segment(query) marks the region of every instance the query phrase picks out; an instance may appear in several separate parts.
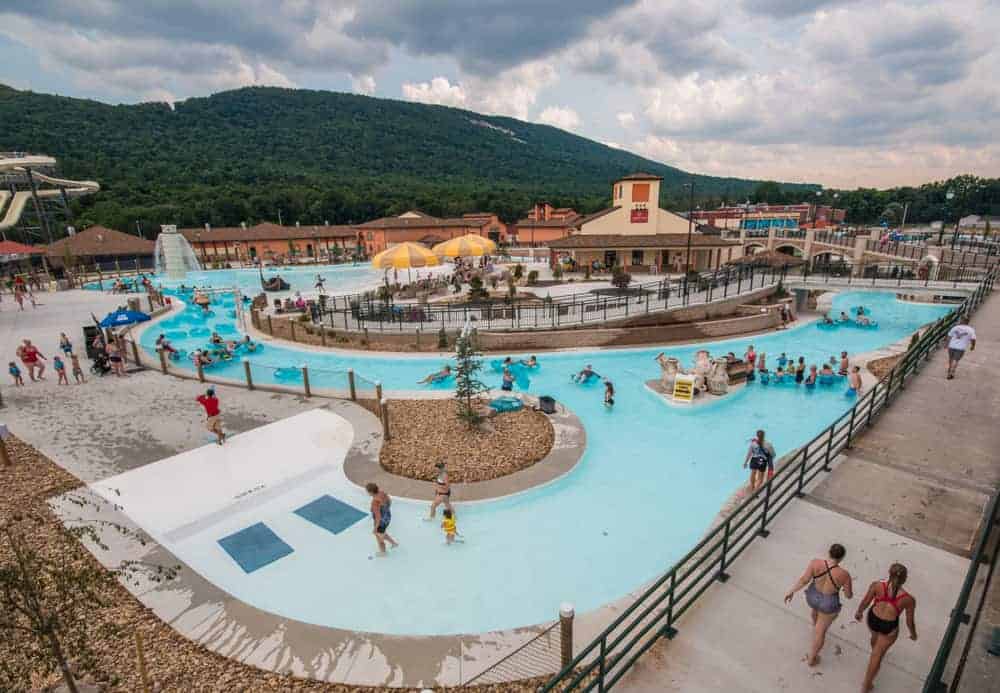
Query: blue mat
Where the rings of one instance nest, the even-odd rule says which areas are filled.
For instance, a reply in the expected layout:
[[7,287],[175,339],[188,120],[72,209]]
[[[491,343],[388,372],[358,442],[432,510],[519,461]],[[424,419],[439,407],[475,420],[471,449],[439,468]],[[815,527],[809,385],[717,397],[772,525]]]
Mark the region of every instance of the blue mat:
[[324,495],[293,512],[306,520],[335,534],[339,533],[365,517],[365,513],[328,495]]
[[250,573],[279,559],[292,553],[293,549],[280,538],[264,523],[257,523],[217,541],[220,545],[241,567],[246,573]]

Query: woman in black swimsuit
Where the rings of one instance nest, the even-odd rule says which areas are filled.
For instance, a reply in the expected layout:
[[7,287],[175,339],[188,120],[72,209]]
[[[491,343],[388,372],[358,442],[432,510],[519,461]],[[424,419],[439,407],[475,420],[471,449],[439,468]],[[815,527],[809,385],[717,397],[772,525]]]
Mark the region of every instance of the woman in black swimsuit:
[[827,631],[839,614],[842,607],[840,599],[841,589],[848,600],[853,597],[851,575],[839,565],[846,554],[846,549],[842,545],[834,543],[829,550],[829,560],[816,558],[810,561],[801,577],[784,597],[785,604],[790,604],[795,592],[808,585],[805,595],[807,604],[811,610],[811,619],[813,626],[813,639],[811,649],[804,659],[810,667],[818,666],[820,659],[820,652],[824,645]]
[[888,580],[872,582],[855,615],[856,621],[861,621],[865,609],[871,604],[867,617],[867,624],[871,632],[871,643],[872,651],[866,672],[862,688],[865,693],[873,689],[874,680],[879,671],[882,660],[888,650],[895,642],[899,633],[899,615],[905,611],[907,626],[911,640],[917,641],[917,634],[915,624],[915,598],[901,588],[907,577],[907,567],[895,562],[890,568]]

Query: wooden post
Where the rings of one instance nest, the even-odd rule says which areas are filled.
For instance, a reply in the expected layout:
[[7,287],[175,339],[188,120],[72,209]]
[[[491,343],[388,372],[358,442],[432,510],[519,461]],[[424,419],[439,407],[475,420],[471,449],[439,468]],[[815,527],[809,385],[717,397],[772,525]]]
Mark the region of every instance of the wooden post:
[[416,346],[418,351],[420,350],[421,342],[421,330],[418,326],[416,329]]
[[197,358],[196,365],[197,376],[200,382],[204,383],[205,379],[203,369],[203,365],[200,359]]
[[353,369],[348,369],[347,373],[350,393],[350,398],[353,402],[357,400],[356,388],[355,379],[355,375]]
[[384,440],[391,440],[389,418],[388,400],[382,399],[380,402],[380,407],[382,414],[382,420],[383,436]]
[[321,344],[322,346],[326,346],[326,330],[324,326],[320,323],[319,330],[320,330]]
[[137,367],[141,365],[140,360],[139,350],[137,344],[137,342],[133,339],[131,343],[133,355],[134,360]]
[[151,293],[147,293],[147,299],[149,307],[149,311],[153,313],[154,309],[153,297]]
[[268,332],[272,337],[274,333],[272,321],[272,317],[269,313],[267,316],[267,320]]
[[243,362],[245,377],[248,389],[250,390],[254,390],[254,386],[251,373],[251,364],[249,359],[245,358],[244,357]]
[[151,686],[146,665],[142,640],[140,632],[135,631],[135,642],[137,666],[139,672],[143,693],[151,693]]
[[163,374],[167,374],[168,370],[167,357],[165,349],[160,349],[159,352],[160,366]]
[[381,419],[383,414],[382,411],[382,406],[383,394],[381,382],[376,382],[375,389],[376,389],[377,415]]
[[573,605],[569,603],[563,603],[560,607],[559,617],[560,619],[560,641],[561,667],[564,668],[569,665],[573,658],[573,623],[575,614]]
[[0,464],[6,467],[10,467],[12,463],[6,444],[6,440],[7,434],[5,429],[1,435],[0,433]]
[[290,330],[290,337],[293,342],[297,341],[296,337],[295,326],[295,320],[291,319],[289,320]]
[[311,390],[310,386],[308,370],[307,366],[303,365],[301,367],[303,377],[304,391],[306,398],[311,397]]

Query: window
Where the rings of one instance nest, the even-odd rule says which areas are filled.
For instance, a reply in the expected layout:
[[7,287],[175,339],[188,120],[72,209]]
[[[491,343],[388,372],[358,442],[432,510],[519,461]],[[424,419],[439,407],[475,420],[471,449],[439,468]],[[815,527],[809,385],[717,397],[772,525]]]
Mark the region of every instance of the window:
[[636,183],[632,185],[632,202],[649,202],[650,184],[646,183]]
[[638,250],[632,250],[631,257],[631,264],[635,266],[639,265],[643,265],[644,261],[644,251],[640,249]]

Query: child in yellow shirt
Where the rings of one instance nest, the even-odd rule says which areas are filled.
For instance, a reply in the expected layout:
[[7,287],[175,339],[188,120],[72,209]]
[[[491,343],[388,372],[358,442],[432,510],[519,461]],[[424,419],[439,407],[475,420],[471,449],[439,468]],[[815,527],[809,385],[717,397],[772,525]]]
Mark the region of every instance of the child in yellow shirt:
[[454,543],[457,532],[456,523],[453,511],[445,508],[444,513],[444,517],[441,526],[445,533],[446,537],[446,543],[450,544]]

